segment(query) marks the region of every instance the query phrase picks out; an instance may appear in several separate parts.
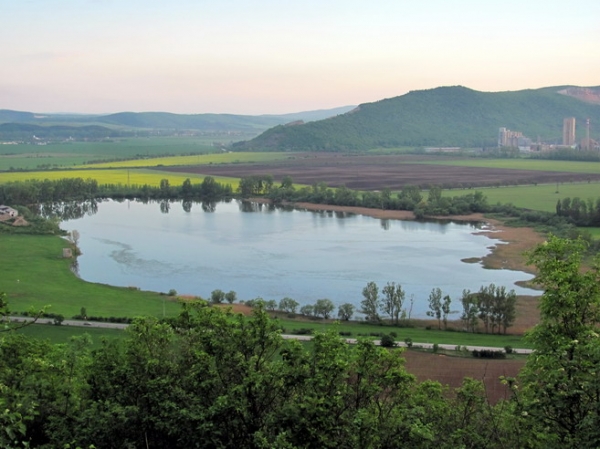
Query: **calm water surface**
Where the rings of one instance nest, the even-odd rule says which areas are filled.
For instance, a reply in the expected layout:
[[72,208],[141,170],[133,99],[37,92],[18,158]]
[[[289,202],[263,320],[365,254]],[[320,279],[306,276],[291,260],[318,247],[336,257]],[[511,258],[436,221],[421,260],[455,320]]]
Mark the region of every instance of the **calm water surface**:
[[198,204],[194,204],[189,212],[184,211],[181,202],[171,202],[168,213],[156,203],[106,201],[100,203],[96,214],[63,222],[62,228],[80,232],[79,245],[83,253],[78,259],[80,277],[88,281],[120,286],[134,286],[146,290],[166,292],[173,288],[180,294],[209,297],[211,290],[236,291],[239,299],[245,300],[259,297],[278,300],[287,295],[302,304],[313,304],[318,298],[329,298],[337,305],[347,302],[360,305],[362,288],[370,281],[375,281],[381,289],[389,280],[401,284],[406,293],[406,306],[412,294],[414,298],[413,317],[424,317],[431,288],[438,287],[453,298],[453,309],[461,309],[459,299],[463,289],[478,290],[480,286],[495,283],[524,294],[532,294],[532,290],[519,288],[513,282],[531,279],[531,274],[507,270],[486,270],[479,264],[463,263],[461,259],[484,256],[497,241],[476,234],[477,228],[466,224],[381,220],[360,215],[276,209],[261,205],[244,207],[238,202],[218,203],[213,211],[206,211]]

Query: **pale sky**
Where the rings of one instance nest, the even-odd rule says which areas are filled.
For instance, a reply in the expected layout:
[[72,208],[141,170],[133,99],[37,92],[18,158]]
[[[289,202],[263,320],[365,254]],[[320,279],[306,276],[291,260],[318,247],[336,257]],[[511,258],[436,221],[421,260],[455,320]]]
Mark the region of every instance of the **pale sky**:
[[0,0],[0,108],[39,112],[109,113],[123,111],[164,111],[178,113],[278,114],[358,104],[402,95],[410,91],[458,84],[481,91],[502,91],[563,85],[600,86],[600,0],[300,0]]

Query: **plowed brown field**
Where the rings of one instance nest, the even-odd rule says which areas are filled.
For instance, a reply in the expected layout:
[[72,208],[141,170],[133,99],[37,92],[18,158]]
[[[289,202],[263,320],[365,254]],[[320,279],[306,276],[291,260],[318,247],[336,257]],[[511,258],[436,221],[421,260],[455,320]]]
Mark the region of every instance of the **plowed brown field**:
[[408,372],[416,376],[418,381],[431,380],[437,381],[452,388],[458,388],[466,376],[484,382],[487,399],[493,404],[502,399],[508,399],[511,394],[509,388],[501,383],[500,376],[516,377],[526,361],[522,360],[495,360],[477,359],[466,357],[454,357],[429,353],[425,353],[408,350],[402,354],[406,361],[405,365]]
[[331,187],[345,186],[352,189],[365,190],[379,190],[387,187],[393,190],[398,190],[407,185],[426,187],[430,185],[440,185],[448,187],[474,187],[499,185],[565,182],[600,180],[600,175],[583,174],[562,172],[548,172],[529,170],[521,170],[418,164],[432,158],[430,156],[396,155],[377,156],[351,155],[341,155],[333,153],[308,153],[301,155],[297,154],[284,161],[275,161],[271,163],[261,163],[168,167],[161,167],[160,171],[203,174],[213,176],[225,176],[237,178],[254,175],[272,175],[277,182],[289,175],[295,183],[311,185],[322,181]]

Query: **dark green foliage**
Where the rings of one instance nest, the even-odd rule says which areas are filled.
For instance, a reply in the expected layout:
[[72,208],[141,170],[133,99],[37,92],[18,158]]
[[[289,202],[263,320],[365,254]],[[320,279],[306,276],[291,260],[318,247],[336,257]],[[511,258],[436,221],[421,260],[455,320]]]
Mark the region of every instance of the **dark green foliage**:
[[396,346],[396,342],[394,337],[390,334],[383,334],[380,339],[380,343],[382,347],[391,348],[389,347],[394,347]]
[[352,317],[354,313],[355,309],[354,305],[349,303],[345,303],[341,305],[340,305],[338,309],[338,317],[343,321],[349,321]]
[[558,201],[556,207],[556,214],[557,216],[566,218],[575,225],[584,227],[589,226],[595,227],[600,226],[600,198],[583,200],[577,197],[573,198],[566,197]]
[[600,342],[598,332],[600,321],[600,260],[596,259],[590,270],[581,270],[581,263],[586,243],[580,240],[572,241],[551,236],[546,243],[537,247],[530,255],[530,262],[535,264],[539,270],[536,280],[544,289],[540,304],[541,322],[527,335],[534,348],[534,354],[528,360],[522,376],[525,388],[520,398],[523,412],[541,428],[548,447],[574,448],[587,447],[597,447],[600,440],[600,411],[598,407],[600,395]]
[[506,358],[506,353],[501,351],[489,350],[484,350],[473,350],[472,353],[473,357],[478,358],[498,359],[502,359]]
[[164,200],[179,199],[211,201],[231,199],[233,195],[232,186],[218,183],[211,177],[205,177],[201,184],[193,184],[187,180],[180,186],[170,186],[168,179],[163,179],[158,187],[149,186],[100,184],[95,179],[67,178],[56,180],[34,180],[11,182],[0,184],[0,204],[27,205],[42,203],[50,207],[59,207],[69,201],[89,201],[110,198],[117,200],[138,198],[144,200],[160,199]]
[[241,150],[362,151],[374,148],[413,147],[441,147],[448,146],[497,148],[498,127],[504,127],[519,131],[533,139],[540,135],[544,141],[561,142],[563,117],[574,116],[579,120],[590,117],[593,123],[600,123],[600,106],[584,102],[557,92],[563,87],[495,93],[481,92],[458,86],[410,92],[402,96],[361,105],[354,111],[325,120],[294,126],[278,126],[268,130],[251,141],[235,144],[233,148]]
[[[400,351],[389,351],[363,339],[351,346],[332,331],[315,335],[309,350],[296,341],[282,339],[280,326],[264,311],[264,301],[257,299],[253,316],[249,318],[200,302],[183,304],[180,316],[162,322],[154,318],[137,318],[128,329],[126,339],[105,341],[100,349],[91,352],[87,337],[56,346],[9,332],[0,336],[0,445],[6,447],[86,447],[109,448],[153,447],[186,448],[389,448],[402,447],[421,448],[594,447],[597,440],[598,350],[597,334],[599,285],[597,272],[576,275],[572,258],[553,241],[533,255],[540,263],[540,279],[547,287],[548,298],[542,303],[543,323],[531,334],[537,350],[528,363],[522,392],[512,401],[489,405],[481,382],[466,378],[461,387],[451,391],[435,382],[419,383],[404,369]],[[393,334],[379,334],[383,346],[395,345]],[[479,350],[478,357],[498,357],[499,352],[489,354]],[[513,378],[504,380],[517,391]]]

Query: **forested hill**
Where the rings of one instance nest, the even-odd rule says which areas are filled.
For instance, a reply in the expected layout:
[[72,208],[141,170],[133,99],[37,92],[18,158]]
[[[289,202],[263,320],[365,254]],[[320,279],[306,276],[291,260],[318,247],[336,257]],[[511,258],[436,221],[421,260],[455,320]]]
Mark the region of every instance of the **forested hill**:
[[[503,127],[520,132],[535,141],[539,136],[542,141],[561,143],[564,117],[577,117],[577,139],[584,137],[583,126],[587,117],[594,124],[600,124],[600,105],[584,101],[568,94],[568,86],[508,92],[481,92],[458,86],[411,92],[405,95],[372,103],[363,104],[348,113],[324,120],[310,123],[293,125],[281,125],[268,130],[252,140],[234,144],[235,150],[266,150],[359,151],[373,148],[407,146],[422,147],[433,146],[488,147],[497,145],[498,128]],[[600,92],[600,86],[585,89],[595,93]],[[590,137],[598,140],[597,129]]]

